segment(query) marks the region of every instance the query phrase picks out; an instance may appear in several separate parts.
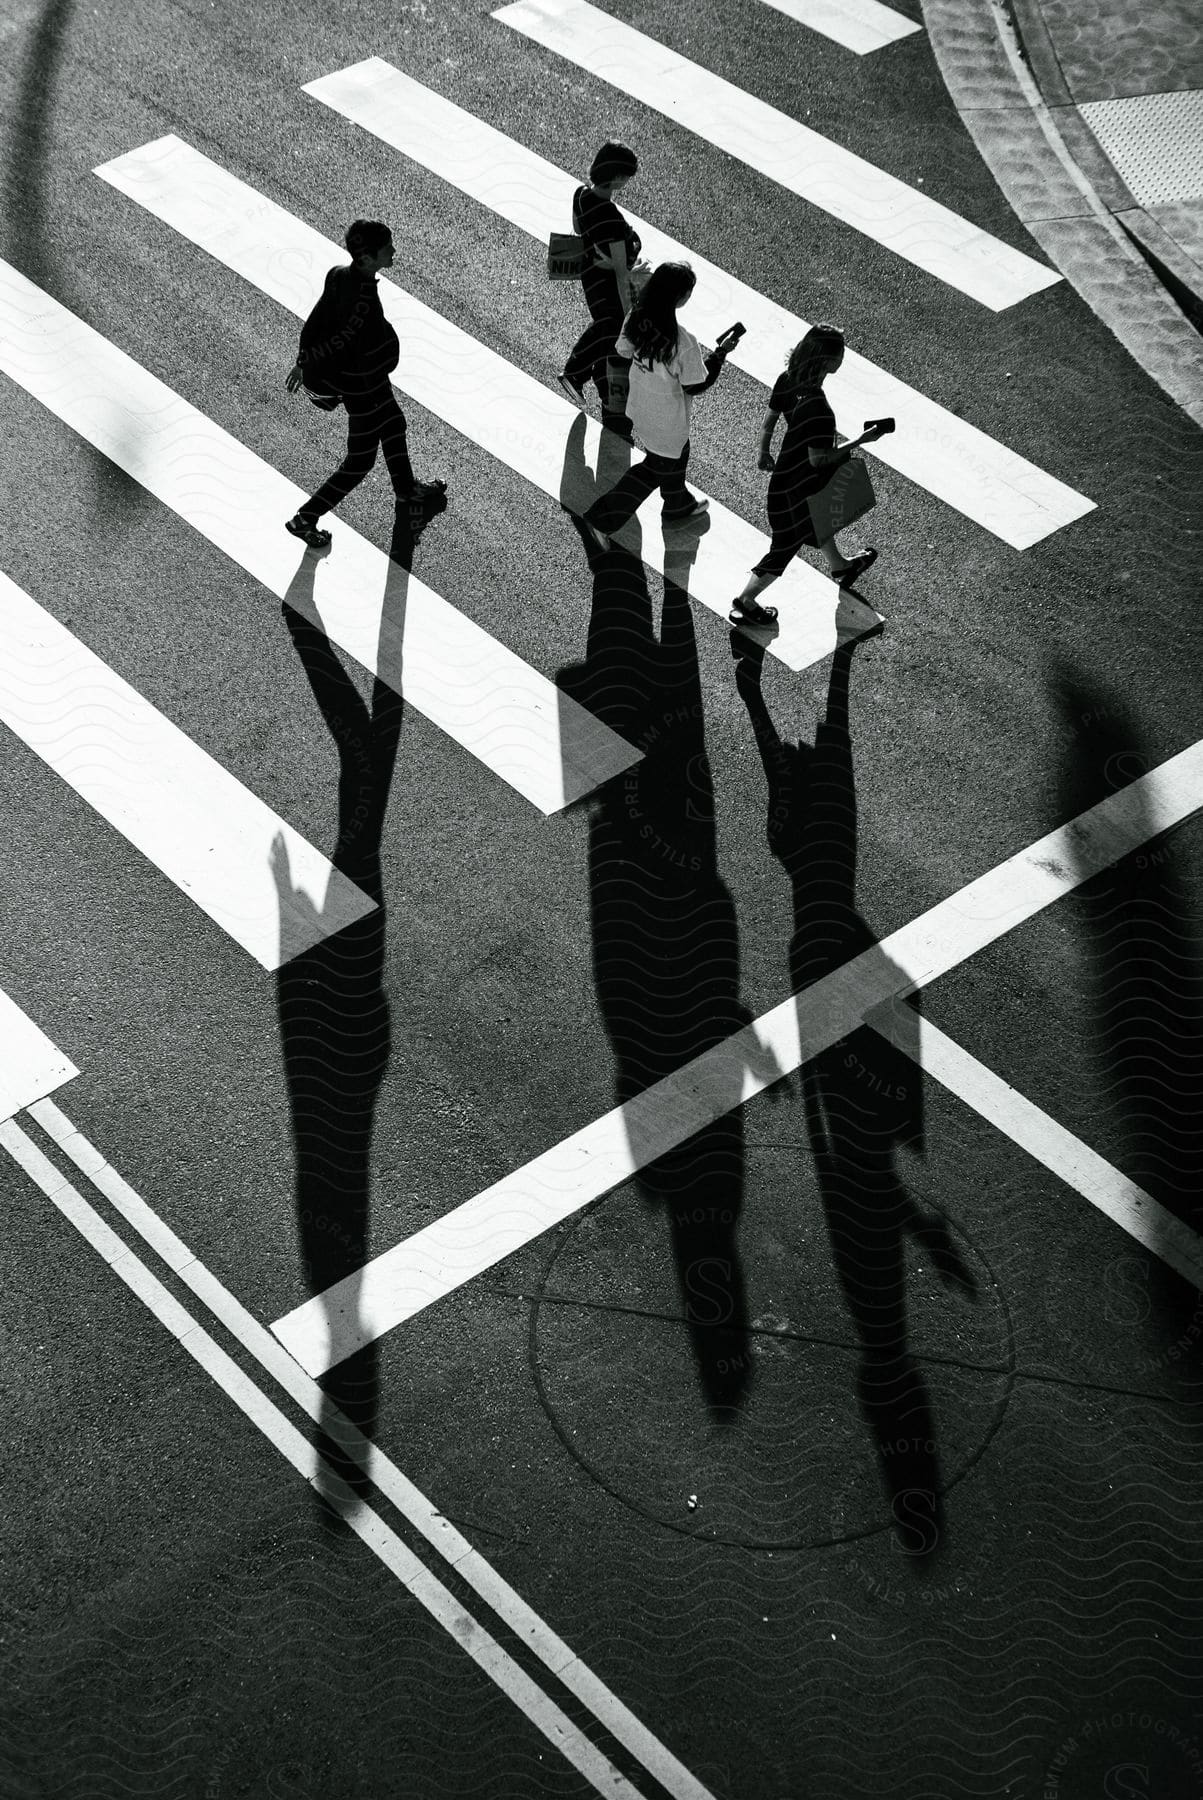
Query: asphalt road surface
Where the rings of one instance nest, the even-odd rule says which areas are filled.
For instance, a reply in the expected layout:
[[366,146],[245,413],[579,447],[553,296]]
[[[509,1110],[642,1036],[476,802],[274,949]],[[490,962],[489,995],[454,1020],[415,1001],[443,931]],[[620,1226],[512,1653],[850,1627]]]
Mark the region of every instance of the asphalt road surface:
[[[42,1053],[70,1062],[0,1127],[5,1570],[0,1608],[0,1789],[8,1796],[351,1800],[642,1794],[704,1800],[936,1800],[1200,1795],[1200,1341],[1200,760],[1197,434],[1042,259],[976,157],[918,28],[865,54],[759,0],[606,6],[639,35],[581,62],[482,5],[7,2],[0,19],[5,117],[3,289],[3,989],[13,1021],[5,1080],[35,1082]],[[745,345],[694,411],[690,483],[711,501],[711,530],[660,542],[654,502],[624,549],[588,546],[573,513],[631,454],[571,414],[554,378],[585,320],[578,288],[546,281],[534,157],[578,181],[604,137],[631,143],[641,167],[619,203],[710,267],[686,316],[707,344],[749,304]],[[878,507],[847,536],[882,553],[858,591],[886,626],[835,638],[832,583],[778,589],[783,622],[815,619],[819,649],[787,659],[727,625],[728,566],[766,526],[756,454],[770,321],[826,319],[908,395],[872,469]],[[389,223],[407,312],[397,378],[418,477],[446,479],[449,509],[406,544],[382,464],[338,512],[328,557],[305,556],[282,521],[334,466],[342,426],[283,387],[325,251],[356,215]],[[376,57],[468,118],[417,132],[408,149],[303,87]],[[944,231],[928,201],[978,230],[959,267],[1037,268],[1033,291],[992,305],[929,266]],[[913,189],[901,244],[864,168],[788,139],[789,118]],[[94,171],[171,136],[191,154],[156,190]],[[982,477],[999,510],[949,496],[987,441],[1023,459]],[[916,452],[922,397],[934,404],[930,468]],[[831,386],[845,435],[873,415]],[[696,70],[739,90],[725,110]]]

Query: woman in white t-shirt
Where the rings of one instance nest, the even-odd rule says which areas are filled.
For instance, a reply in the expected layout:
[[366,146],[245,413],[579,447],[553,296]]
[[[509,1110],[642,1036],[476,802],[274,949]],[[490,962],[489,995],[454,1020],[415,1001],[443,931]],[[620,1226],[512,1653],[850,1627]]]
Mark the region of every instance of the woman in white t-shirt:
[[692,396],[707,390],[715,382],[728,353],[722,343],[704,359],[697,339],[677,322],[677,309],[689,299],[697,279],[688,263],[661,263],[651,275],[627,317],[614,350],[618,356],[631,358],[626,412],[647,455],[632,467],[613,489],[596,500],[582,519],[599,545],[609,548],[609,537],[623,525],[655,487],[661,488],[663,522],[676,524],[704,515],[709,503],[691,494],[684,483],[688,455]]

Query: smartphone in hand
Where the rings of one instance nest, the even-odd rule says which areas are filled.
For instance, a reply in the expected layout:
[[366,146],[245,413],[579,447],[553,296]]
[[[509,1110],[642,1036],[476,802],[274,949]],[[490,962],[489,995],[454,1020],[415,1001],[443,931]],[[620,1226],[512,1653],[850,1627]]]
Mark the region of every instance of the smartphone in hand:
[[872,431],[877,435],[883,435],[895,431],[895,421],[892,417],[865,422],[864,428],[866,432]]
[[741,323],[736,323],[722,334],[717,341],[716,348],[727,351],[734,347],[745,333],[746,327]]

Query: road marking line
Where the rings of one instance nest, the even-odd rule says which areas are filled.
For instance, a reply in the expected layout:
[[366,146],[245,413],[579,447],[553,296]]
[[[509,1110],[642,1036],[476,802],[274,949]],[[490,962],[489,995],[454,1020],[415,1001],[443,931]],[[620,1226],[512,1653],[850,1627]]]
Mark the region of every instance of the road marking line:
[[[0,719],[47,765],[268,971],[374,910],[377,904],[286,822],[195,743],[17,585],[0,572]],[[273,872],[273,845],[283,844],[291,878],[278,885]]]
[[[868,418],[893,416],[897,432],[864,450],[1017,550],[1025,549],[1095,509],[1095,503],[849,348],[842,365],[824,388],[846,437],[857,436]],[[576,179],[377,57],[368,60],[306,84],[304,91],[545,245],[550,232],[567,229]],[[691,329],[710,344],[737,318],[748,330],[727,359],[770,389],[809,323],[642,219],[628,212],[649,261],[688,260],[699,278],[689,306]]]
[[282,600],[286,595],[341,647],[397,691],[450,737],[546,814],[561,809],[640,759],[640,754],[479,626],[343,523],[336,524],[334,553],[314,565],[313,600],[296,588],[302,548],[282,527],[306,494],[7,263],[0,260],[0,369]]
[[[570,403],[383,277],[377,285],[384,311],[403,345],[401,365],[391,379],[401,390],[552,498],[581,513],[591,504],[602,429]],[[181,140],[169,135],[103,165],[94,172],[301,319],[319,295],[330,264],[346,260],[346,251]],[[689,595],[727,622],[732,599],[769,546],[769,537],[716,502],[711,502],[709,531],[699,542],[687,576]],[[828,576],[798,559],[778,585],[783,619],[770,651],[794,671],[811,666],[835,652],[838,592]],[[643,560],[671,571],[673,551],[666,548],[659,519],[660,497],[654,492],[641,509],[638,529],[624,528],[617,540],[642,549]]]
[[926,195],[584,0],[517,0],[491,16],[655,110],[918,267],[997,312],[1061,280],[1059,273],[1001,242]]
[[274,1322],[271,1329],[302,1366],[315,1376],[461,1286],[823,1051],[863,1023],[868,1012],[939,978],[1114,862],[1203,807],[1203,745],[1202,740],[973,881],[906,925],[629,1101],[592,1123]]
[[922,1016],[908,1007],[900,1020],[895,1002],[867,1017],[866,1023],[943,1085],[1194,1286],[1203,1290],[1203,1240],[1184,1222]]
[[767,4],[810,29],[827,36],[849,50],[864,55],[921,30],[920,26],[877,0],[764,0]]
[[340,1411],[318,1385],[193,1253],[52,1101],[46,1099],[28,1109],[40,1127],[164,1263],[313,1421],[326,1431],[403,1516],[558,1680],[574,1694],[675,1800],[714,1800],[705,1788],[491,1566],[398,1467]]
[[620,1800],[643,1800],[642,1796],[447,1589],[372,1508],[365,1505],[273,1402],[237,1365],[67,1180],[12,1119],[0,1125],[0,1144],[154,1316],[303,1478],[321,1494],[390,1572],[599,1794]]
[[0,1123],[79,1075],[79,1070],[33,1022],[4,989],[0,987]]

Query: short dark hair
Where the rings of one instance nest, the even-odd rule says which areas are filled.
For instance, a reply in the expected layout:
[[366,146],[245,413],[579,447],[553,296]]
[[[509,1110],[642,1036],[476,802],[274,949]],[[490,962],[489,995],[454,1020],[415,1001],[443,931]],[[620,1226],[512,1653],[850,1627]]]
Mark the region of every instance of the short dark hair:
[[633,151],[624,143],[614,140],[607,140],[596,153],[590,168],[590,181],[597,183],[607,182],[619,176],[632,176],[638,171],[638,160]]
[[393,238],[389,226],[377,221],[359,219],[352,222],[345,235],[345,244],[353,259],[364,253],[375,255]]

